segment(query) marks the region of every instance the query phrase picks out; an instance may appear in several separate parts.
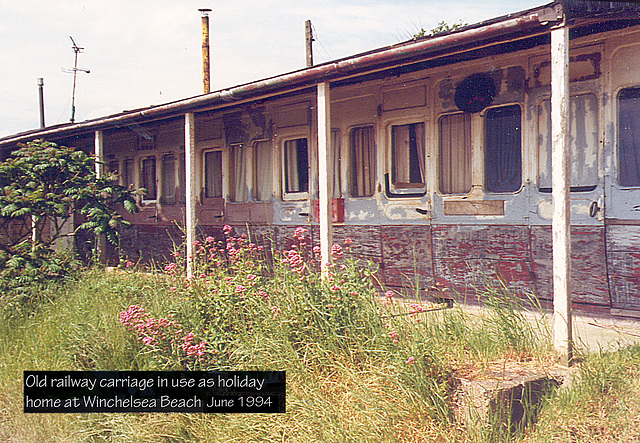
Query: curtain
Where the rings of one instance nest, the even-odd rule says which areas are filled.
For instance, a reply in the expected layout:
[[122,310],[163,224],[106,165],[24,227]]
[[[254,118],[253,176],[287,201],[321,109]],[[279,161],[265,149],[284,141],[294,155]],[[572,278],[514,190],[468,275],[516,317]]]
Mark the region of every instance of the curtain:
[[472,153],[471,130],[471,119],[469,113],[460,114],[444,115],[440,120],[439,172],[440,178],[440,188],[441,192],[446,194],[467,193],[471,191],[472,183]]
[[351,195],[355,197],[360,197],[371,196],[374,194],[375,174],[375,143],[373,126],[366,126],[352,129],[350,138],[351,148],[351,176],[352,180],[351,187]]
[[222,151],[210,151],[205,153],[205,196],[209,198],[217,197],[218,198],[222,197]]
[[175,204],[175,158],[173,154],[167,154],[162,156],[162,178],[161,187],[162,193],[161,198],[161,202],[168,205],[172,205]]
[[178,171],[179,179],[180,201],[181,204],[186,204],[186,170],[185,157],[185,153],[179,153],[179,166]]
[[242,202],[247,201],[248,191],[246,183],[246,168],[247,164],[246,157],[246,150],[242,145],[231,146],[230,153],[231,161],[232,179],[230,197],[231,201],[238,202]]
[[255,172],[255,198],[259,201],[267,201],[271,199],[272,193],[272,183],[273,171],[272,166],[271,141],[259,141],[254,144],[255,156],[254,168]]

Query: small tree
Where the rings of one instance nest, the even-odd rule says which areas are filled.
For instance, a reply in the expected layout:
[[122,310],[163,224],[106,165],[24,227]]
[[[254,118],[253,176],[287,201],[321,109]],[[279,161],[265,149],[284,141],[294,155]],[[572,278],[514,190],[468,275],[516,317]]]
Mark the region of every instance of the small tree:
[[[36,140],[20,147],[10,158],[0,164],[0,250],[5,261],[17,257],[29,260],[41,259],[52,253],[54,243],[61,238],[73,235],[82,230],[90,231],[96,235],[104,235],[113,243],[117,242],[117,228],[130,225],[118,212],[117,208],[121,207],[130,212],[137,212],[136,197],[140,191],[118,185],[116,176],[108,174],[98,178],[96,171],[96,161],[83,151],[40,140]],[[85,221],[77,227],[67,227],[73,221],[72,214],[81,214]]]

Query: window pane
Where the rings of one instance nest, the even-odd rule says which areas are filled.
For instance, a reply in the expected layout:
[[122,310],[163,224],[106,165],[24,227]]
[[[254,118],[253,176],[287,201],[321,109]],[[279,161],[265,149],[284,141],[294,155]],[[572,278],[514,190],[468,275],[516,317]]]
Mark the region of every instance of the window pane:
[[[572,191],[591,190],[597,185],[598,175],[598,120],[597,99],[594,93],[571,97],[569,109],[569,139],[571,164],[570,185]],[[552,167],[551,156],[552,148],[551,125],[551,107],[550,100],[545,100],[538,105],[538,139],[539,161],[539,187],[543,190],[551,190],[551,175]]]
[[146,189],[146,194],[145,198],[149,200],[154,200],[157,198],[156,183],[156,162],[155,157],[150,157],[152,158],[147,158],[142,161],[142,187]]
[[205,153],[205,197],[212,198],[218,198],[222,197],[222,151],[210,151]]
[[522,181],[521,128],[521,109],[518,105],[499,108],[494,108],[487,111],[485,118],[485,187],[488,192],[514,192],[520,189]]
[[123,186],[129,187],[130,185],[134,184],[134,163],[133,159],[126,159],[123,161],[122,182]]
[[424,187],[425,156],[424,145],[424,124],[420,123],[401,125],[392,127],[392,181],[396,187]]
[[439,124],[440,139],[439,154],[439,172],[440,188],[441,192],[446,194],[467,193],[471,191],[472,183],[472,153],[471,130],[471,119],[469,113],[446,115],[441,118]]
[[618,155],[618,181],[623,186],[640,186],[640,88],[634,88],[621,91],[618,97],[618,118],[619,132]]
[[284,146],[285,180],[285,193],[291,193],[308,192],[309,179],[308,162],[308,150],[306,137],[298,139],[285,141]]
[[162,172],[161,193],[162,191],[161,199],[162,203],[169,205],[175,204],[175,158],[173,154],[162,155]]
[[248,192],[246,181],[246,169],[247,165],[246,156],[246,149],[241,145],[238,145],[230,147],[230,167],[231,171],[230,196],[230,200],[236,202],[243,202],[247,200]]
[[272,179],[273,173],[272,166],[271,143],[270,141],[259,141],[254,144],[254,152],[255,190],[255,198],[259,201],[266,201],[270,199],[272,195]]
[[351,172],[351,185],[350,194],[355,197],[373,196],[375,187],[375,167],[376,155],[374,135],[374,130],[373,126],[366,126],[352,129],[350,134]]

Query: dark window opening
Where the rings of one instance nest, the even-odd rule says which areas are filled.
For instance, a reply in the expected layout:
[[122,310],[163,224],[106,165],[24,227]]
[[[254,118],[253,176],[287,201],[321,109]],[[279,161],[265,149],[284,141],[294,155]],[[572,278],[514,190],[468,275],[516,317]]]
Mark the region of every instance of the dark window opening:
[[518,105],[489,109],[485,116],[485,187],[488,192],[515,192],[520,189],[522,182],[521,126],[521,110]]

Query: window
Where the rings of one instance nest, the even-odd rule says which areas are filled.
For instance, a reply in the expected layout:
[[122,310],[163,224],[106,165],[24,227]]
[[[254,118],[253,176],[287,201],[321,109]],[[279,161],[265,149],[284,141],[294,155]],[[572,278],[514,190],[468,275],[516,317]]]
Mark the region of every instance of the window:
[[176,203],[175,194],[175,158],[174,154],[166,154],[162,156],[161,203],[168,205],[172,205]]
[[135,180],[134,179],[134,163],[133,159],[128,158],[123,161],[123,168],[121,176],[123,186],[129,187],[129,186],[134,184]]
[[108,162],[108,171],[111,173],[115,174],[119,174],[119,161],[117,160],[112,160]]
[[222,191],[222,151],[209,151],[204,153],[205,159],[204,165],[205,167],[204,175],[205,187],[205,198],[220,198],[223,196]]
[[306,138],[301,138],[297,139],[284,141],[284,190],[286,194],[295,193],[306,193],[309,189],[309,170],[308,143]]
[[247,163],[246,158],[247,150],[241,145],[230,146],[229,152],[230,158],[230,168],[231,174],[230,191],[229,195],[230,201],[237,202],[243,202],[247,200],[248,189],[246,183],[246,175]]
[[108,173],[112,174],[115,176],[113,180],[113,183],[118,184],[119,180],[118,176],[119,174],[119,161],[117,160],[110,160],[107,165],[107,169]]
[[333,179],[333,183],[332,198],[340,198],[342,195],[341,166],[341,157],[340,134],[338,130],[331,130],[331,153],[332,157]]
[[156,185],[156,161],[155,157],[149,157],[142,160],[142,178],[141,187],[146,189],[145,200],[154,200],[157,198]]
[[618,96],[618,132],[619,136],[618,149],[618,183],[623,186],[633,187],[640,186],[640,88],[629,88],[621,91]]
[[413,123],[409,124],[392,126],[392,181],[396,189],[401,188],[424,188],[425,184],[425,158],[424,135],[424,123]]
[[362,197],[373,196],[375,189],[375,176],[376,152],[373,126],[362,126],[364,127],[353,128],[350,132],[349,140],[350,146],[350,176],[351,180],[350,187],[350,195],[354,197]]
[[442,116],[439,121],[439,183],[440,191],[444,194],[462,194],[470,192],[472,187],[472,152],[471,119],[470,114],[455,114]]
[[183,152],[179,154],[178,177],[179,181],[180,203],[184,205],[186,202],[186,172],[185,153]]
[[271,141],[258,141],[254,143],[254,198],[258,201],[267,201],[271,199],[273,186],[272,185],[273,171],[272,164]]
[[485,115],[485,189],[489,192],[515,192],[520,189],[522,182],[521,126],[521,110],[518,105],[489,109]]
[[[569,142],[571,165],[570,186],[572,191],[577,192],[594,190],[597,184],[598,174],[598,146],[599,142],[598,129],[598,118],[597,99],[594,93],[571,97],[569,104]],[[551,107],[550,100],[541,101],[538,107],[538,137],[539,187],[541,192],[551,192],[551,182],[552,164],[551,157],[552,147],[551,124]]]

